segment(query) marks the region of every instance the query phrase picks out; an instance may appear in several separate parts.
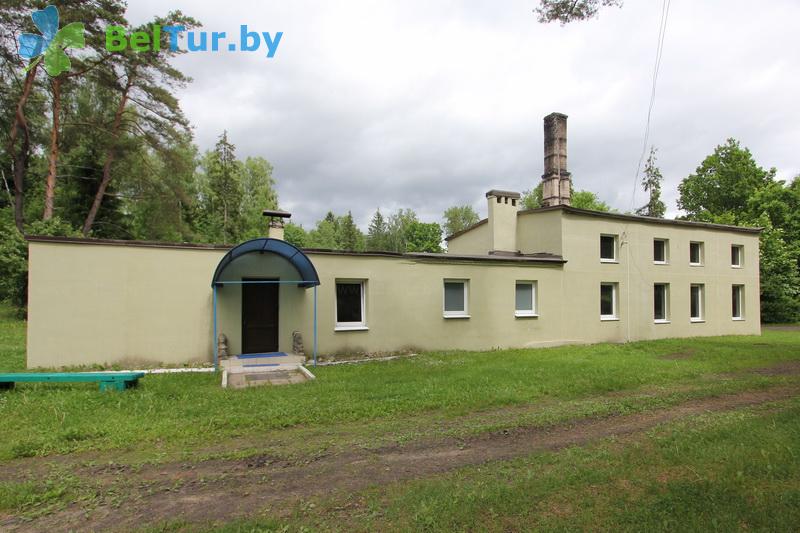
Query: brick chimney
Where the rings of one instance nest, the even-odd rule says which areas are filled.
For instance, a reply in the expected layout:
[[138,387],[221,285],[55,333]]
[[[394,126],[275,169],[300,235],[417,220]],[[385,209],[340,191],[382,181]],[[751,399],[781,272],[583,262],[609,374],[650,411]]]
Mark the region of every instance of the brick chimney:
[[567,169],[567,115],[559,113],[551,113],[544,118],[544,173],[542,177],[543,183],[543,206],[570,205],[571,199],[571,176]]
[[520,197],[520,193],[498,190],[490,190],[485,194],[488,201],[488,222],[490,237],[490,253],[501,252],[509,252],[516,253],[518,250],[516,241],[518,204]]
[[268,237],[276,239],[284,240],[284,219],[290,218],[291,214],[285,211],[275,210],[264,210],[262,214],[268,218]]

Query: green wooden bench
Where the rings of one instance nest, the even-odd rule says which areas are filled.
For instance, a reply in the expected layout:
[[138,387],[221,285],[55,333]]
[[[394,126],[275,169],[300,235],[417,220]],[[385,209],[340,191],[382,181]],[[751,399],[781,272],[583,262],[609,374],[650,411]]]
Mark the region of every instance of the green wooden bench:
[[83,382],[98,382],[101,391],[110,390],[123,390],[137,386],[139,379],[145,376],[145,372],[65,372],[61,373],[10,373],[0,374],[0,389],[12,389],[16,383],[25,382],[43,382],[60,383]]

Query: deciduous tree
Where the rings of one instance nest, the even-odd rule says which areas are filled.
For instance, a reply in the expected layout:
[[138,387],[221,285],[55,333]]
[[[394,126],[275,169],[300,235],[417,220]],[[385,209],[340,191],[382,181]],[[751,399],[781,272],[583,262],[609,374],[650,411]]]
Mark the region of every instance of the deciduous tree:
[[706,157],[694,173],[683,180],[678,188],[679,194],[678,207],[687,213],[688,217],[693,220],[707,220],[723,213],[745,213],[750,198],[774,180],[775,169],[765,170],[758,165],[747,148],[742,148],[737,140],[730,138],[725,144],[717,146],[712,154]]
[[444,230],[447,235],[452,235],[469,227],[475,224],[480,220],[476,211],[469,205],[455,206],[449,208],[445,211],[443,216],[444,220]]
[[800,275],[797,268],[800,263],[800,221],[795,213],[800,205],[800,185],[793,181],[787,188],[782,181],[774,181],[775,169],[765,170],[759,166],[748,149],[741,147],[738,141],[730,139],[723,145],[717,146],[712,154],[706,157],[694,173],[683,180],[679,187],[678,205],[687,212],[686,218],[690,220],[763,227],[760,242],[761,319],[765,322],[800,320],[800,305],[797,300],[800,293]]
[[442,236],[442,231],[441,226],[437,223],[425,223],[417,221],[413,221],[408,224],[405,229],[405,247],[407,252],[423,252],[438,253],[442,252],[441,244]]

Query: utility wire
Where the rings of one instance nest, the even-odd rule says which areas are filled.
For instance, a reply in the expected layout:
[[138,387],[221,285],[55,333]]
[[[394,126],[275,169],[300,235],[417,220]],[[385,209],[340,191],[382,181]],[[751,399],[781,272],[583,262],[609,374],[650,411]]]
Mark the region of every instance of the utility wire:
[[631,211],[635,208],[636,191],[638,187],[641,168],[646,153],[649,140],[649,135],[652,111],[654,107],[656,96],[657,81],[661,62],[663,54],[663,48],[670,5],[670,0],[662,0],[662,6],[661,17],[653,73],[650,100],[648,108],[642,151],[639,159],[633,184],[633,188],[631,200]]

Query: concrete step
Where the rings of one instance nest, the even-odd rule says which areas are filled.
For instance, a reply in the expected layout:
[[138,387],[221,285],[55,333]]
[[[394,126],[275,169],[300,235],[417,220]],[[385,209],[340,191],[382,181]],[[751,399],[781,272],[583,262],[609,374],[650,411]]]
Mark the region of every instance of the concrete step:
[[226,373],[226,379],[223,386],[233,388],[243,388],[255,386],[272,385],[285,385],[302,383],[310,380],[298,367],[279,370],[233,373]]
[[306,362],[305,356],[293,354],[276,353],[274,354],[247,354],[235,356],[222,361],[220,365],[224,368],[231,368],[240,367],[257,369],[260,368],[268,369],[271,367],[277,367],[283,365],[290,365],[295,366]]
[[222,377],[222,388],[241,388],[264,385],[284,385],[302,383],[316,378],[308,369],[299,364],[281,364],[271,367],[232,367],[224,369]]

